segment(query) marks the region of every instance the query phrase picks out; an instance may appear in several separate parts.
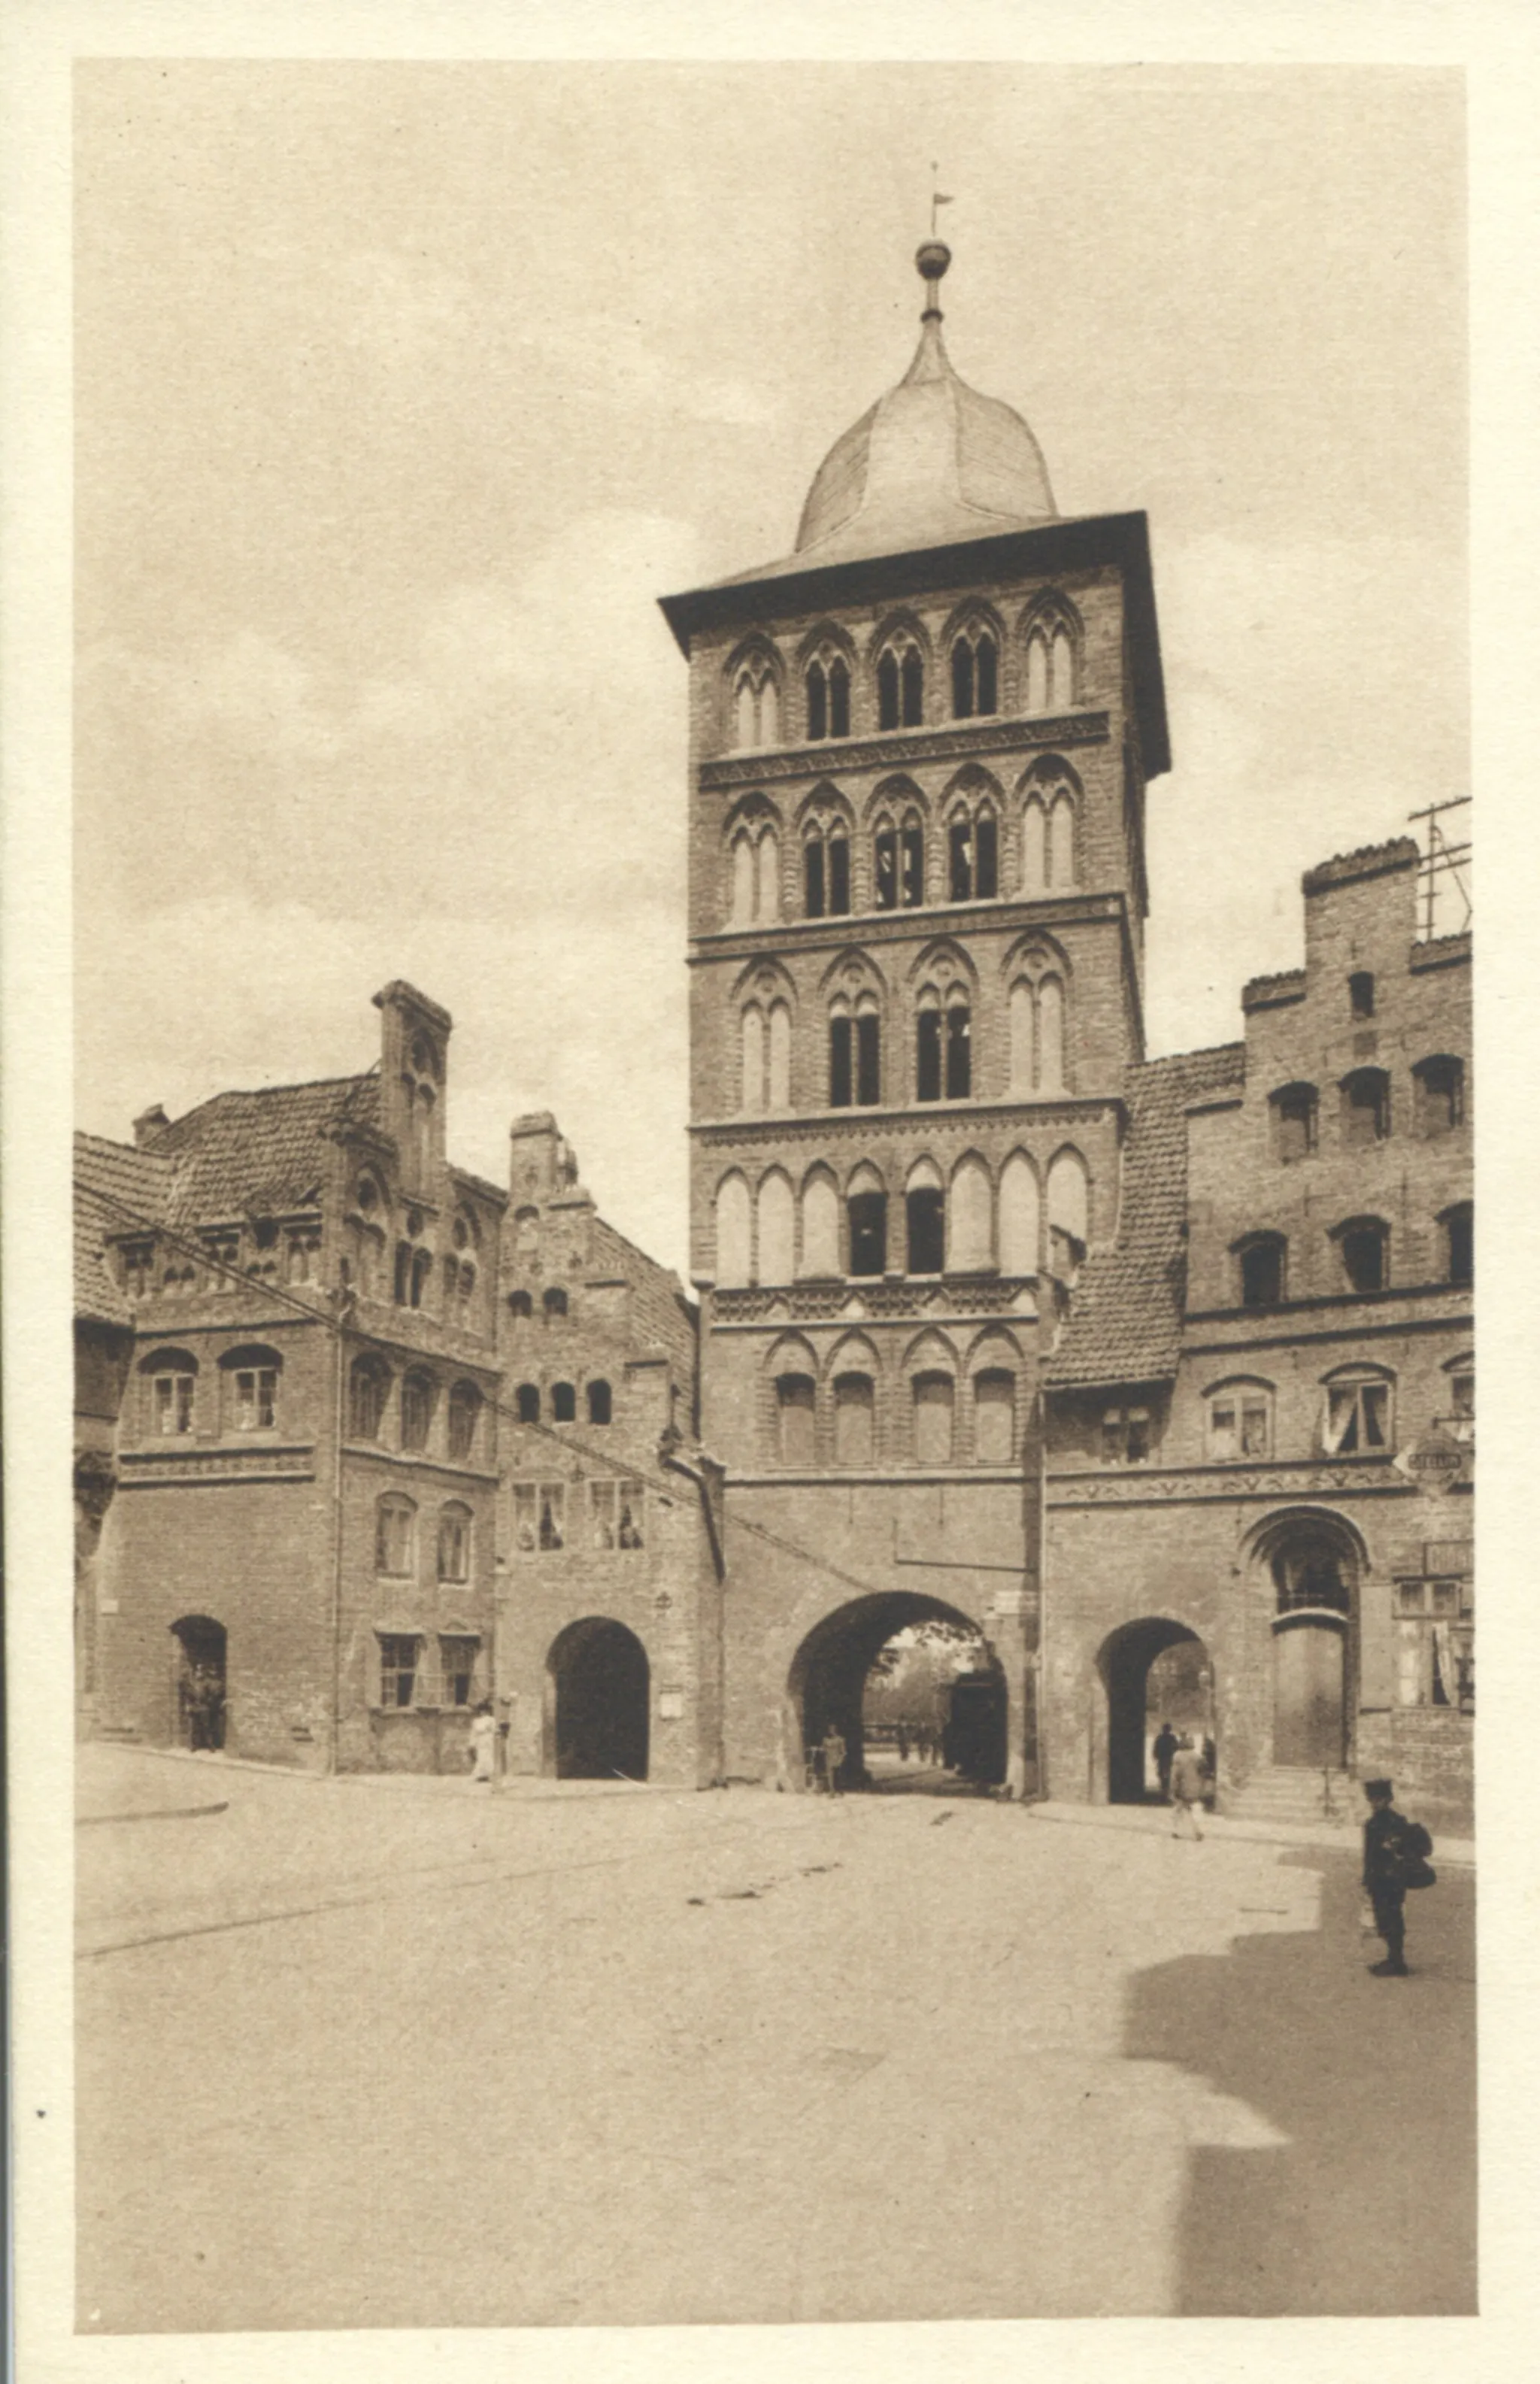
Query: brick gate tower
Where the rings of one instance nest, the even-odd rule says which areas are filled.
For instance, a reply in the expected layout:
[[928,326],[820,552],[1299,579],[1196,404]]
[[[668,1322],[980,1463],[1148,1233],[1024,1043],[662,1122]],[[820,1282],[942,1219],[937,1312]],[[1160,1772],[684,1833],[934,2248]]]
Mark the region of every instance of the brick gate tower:
[[943,343],[939,295],[950,251],[934,240],[917,253],[925,296],[920,343],[906,376],[835,443],[814,477],[790,557],[663,603],[690,668],[691,1273],[702,1296],[702,1441],[727,1469],[725,1760],[729,1774],[801,1780],[802,1749],[834,1718],[859,1760],[861,1685],[876,1651],[904,1623],[941,1615],[975,1624],[1008,1695],[1009,1778],[1019,1790],[1036,1786],[1039,1514],[1037,1368],[1086,1248],[1110,1242],[1116,1228],[1125,1073],[1143,1057],[1144,789],[1170,763],[1145,515],[1060,516],[1038,446],[1020,415],[961,380]]

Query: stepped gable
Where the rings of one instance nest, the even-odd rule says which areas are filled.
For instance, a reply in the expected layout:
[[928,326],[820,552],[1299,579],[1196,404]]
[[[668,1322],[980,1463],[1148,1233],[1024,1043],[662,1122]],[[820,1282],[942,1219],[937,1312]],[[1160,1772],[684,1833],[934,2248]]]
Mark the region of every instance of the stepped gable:
[[172,1169],[158,1153],[79,1132],[74,1136],[74,1218],[73,1280],[74,1313],[81,1320],[125,1325],[132,1323],[132,1310],[118,1284],[105,1247],[107,1235],[131,1231],[137,1222],[150,1229],[165,1218],[171,1186]]
[[1180,1348],[1185,1300],[1185,1237],[1186,1194],[1186,1110],[1190,1105],[1244,1083],[1245,1045],[1236,1043],[1150,1062],[1131,1072],[1128,1091],[1131,1123],[1124,1156],[1120,1231],[1113,1246],[1091,1253],[1083,1268],[1057,1347],[1044,1372],[1049,1388],[1151,1381],[1174,1375]]
[[175,1163],[175,1182],[168,1215],[169,1223],[187,1223],[279,1214],[316,1205],[326,1172],[326,1143],[353,1129],[379,1131],[379,1086],[377,1073],[356,1076],[217,1095],[166,1128],[155,1139],[155,1154]]

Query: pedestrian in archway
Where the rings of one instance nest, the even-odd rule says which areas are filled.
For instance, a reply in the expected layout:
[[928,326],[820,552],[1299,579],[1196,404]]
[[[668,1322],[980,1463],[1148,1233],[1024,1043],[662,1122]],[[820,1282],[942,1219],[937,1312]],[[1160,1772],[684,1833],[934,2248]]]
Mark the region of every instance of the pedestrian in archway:
[[843,1794],[842,1771],[847,1757],[847,1743],[836,1725],[831,1721],[826,1731],[822,1743],[825,1785],[829,1795],[838,1796]]
[[1162,1719],[1159,1732],[1153,1743],[1153,1752],[1161,1798],[1167,1803],[1170,1799],[1172,1767],[1178,1746],[1178,1738],[1167,1719]]
[[1173,1760],[1170,1785],[1171,1798],[1174,1809],[1173,1834],[1200,1840],[1203,1834],[1198,1817],[1202,1802],[1205,1785],[1200,1757],[1193,1746],[1189,1733],[1181,1733]]

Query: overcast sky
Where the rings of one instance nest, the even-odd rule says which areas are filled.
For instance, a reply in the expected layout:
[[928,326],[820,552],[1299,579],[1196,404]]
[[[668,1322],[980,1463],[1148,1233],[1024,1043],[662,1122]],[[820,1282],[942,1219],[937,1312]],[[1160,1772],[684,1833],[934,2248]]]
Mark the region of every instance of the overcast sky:
[[958,370],[1032,424],[1062,512],[1149,511],[1175,763],[1150,790],[1149,1049],[1155,1054],[1238,1034],[1240,980],[1299,959],[1298,874],[1319,857],[1400,831],[1413,809],[1468,788],[1463,99],[1456,74],[1372,69],[89,63],[78,69],[77,1062],[80,1124],[118,1136],[152,1099],[175,1114],[217,1089],[352,1071],[376,1055],[376,987],[405,975],[452,1009],[451,1152],[501,1182],[512,1114],[553,1108],[612,1221],[682,1268],[688,1093],[684,959],[685,673],[655,597],[786,553],[822,453],[910,362],[933,157],[948,192],[947,338]]

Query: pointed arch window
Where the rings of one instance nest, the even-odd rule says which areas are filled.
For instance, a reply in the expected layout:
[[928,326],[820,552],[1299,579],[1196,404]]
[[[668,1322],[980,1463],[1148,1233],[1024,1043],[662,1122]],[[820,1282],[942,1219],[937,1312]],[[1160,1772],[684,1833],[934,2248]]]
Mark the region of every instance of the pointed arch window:
[[805,682],[808,740],[842,739],[850,736],[850,670],[842,654],[819,654],[808,666]]
[[1074,647],[1068,622],[1059,614],[1049,609],[1035,619],[1027,639],[1027,711],[1031,714],[1074,708],[1075,701]]
[[921,1160],[912,1168],[906,1186],[907,1272],[911,1275],[940,1275],[944,1271],[946,1244],[946,1194],[938,1170],[929,1160]]
[[734,706],[735,741],[739,751],[775,746],[779,740],[779,696],[774,673],[764,662],[746,664],[736,679]]
[[801,1205],[802,1254],[801,1273],[806,1278],[827,1279],[839,1274],[839,1202],[836,1186],[826,1174],[814,1173],[804,1184]]
[[727,1176],[718,1186],[715,1202],[715,1280],[720,1288],[745,1287],[750,1280],[751,1230],[751,1206],[748,1184],[742,1175],[735,1172]]
[[993,1214],[993,1186],[987,1171],[980,1160],[970,1157],[962,1159],[953,1173],[948,1207],[948,1273],[977,1273],[992,1266]]
[[852,1180],[847,1201],[849,1241],[849,1273],[853,1277],[880,1277],[887,1269],[887,1195],[875,1170],[864,1166]]
[[379,1437],[391,1379],[389,1368],[379,1358],[364,1356],[355,1360],[349,1374],[349,1435],[356,1440],[374,1441]]
[[448,1405],[448,1452],[452,1461],[468,1463],[474,1455],[478,1422],[483,1402],[479,1389],[468,1382],[458,1382],[452,1389]]
[[1046,1191],[1050,1246],[1055,1271],[1064,1279],[1073,1280],[1088,1245],[1090,1179],[1083,1158],[1072,1149],[1059,1151],[1049,1165]]
[[994,639],[988,630],[980,628],[963,632],[954,641],[951,651],[951,688],[953,717],[960,719],[992,714],[998,710],[998,652]]
[[767,1107],[772,1113],[782,1113],[790,1107],[790,1012],[786,1002],[777,1000],[771,1003],[768,1017],[767,1064]]
[[831,825],[815,824],[804,838],[804,911],[807,917],[848,914],[851,909],[850,846],[843,824],[837,821]]
[[886,645],[877,664],[878,728],[887,729],[924,725],[924,661],[919,647],[911,637],[898,635]]
[[792,1282],[794,1271],[794,1201],[790,1182],[778,1169],[765,1175],[759,1187],[757,1198],[758,1228],[758,1282],[763,1285],[785,1285]]
[[739,1110],[744,1114],[757,1114],[764,1107],[765,1043],[765,1022],[764,1012],[757,1003],[751,1002],[744,1008],[740,1022],[740,1081]]
[[401,1444],[404,1450],[417,1451],[425,1449],[428,1444],[436,1399],[436,1385],[431,1375],[420,1369],[413,1369],[403,1378],[401,1400]]
[[955,903],[994,899],[998,892],[999,831],[994,808],[985,801],[975,811],[958,810],[952,813],[948,827],[949,899]]
[[1001,1173],[1000,1191],[1000,1263],[1002,1273],[1008,1276],[1035,1276],[1039,1270],[1040,1201],[1038,1180],[1030,1158],[1019,1149],[1009,1159]]
[[756,830],[748,826],[739,827],[733,837],[730,851],[728,925],[739,927],[775,922],[780,915],[780,850],[775,828],[766,825]]
[[1023,813],[1021,891],[1030,898],[1071,890],[1077,883],[1075,790],[1058,764],[1051,770],[1040,769],[1029,781]]

